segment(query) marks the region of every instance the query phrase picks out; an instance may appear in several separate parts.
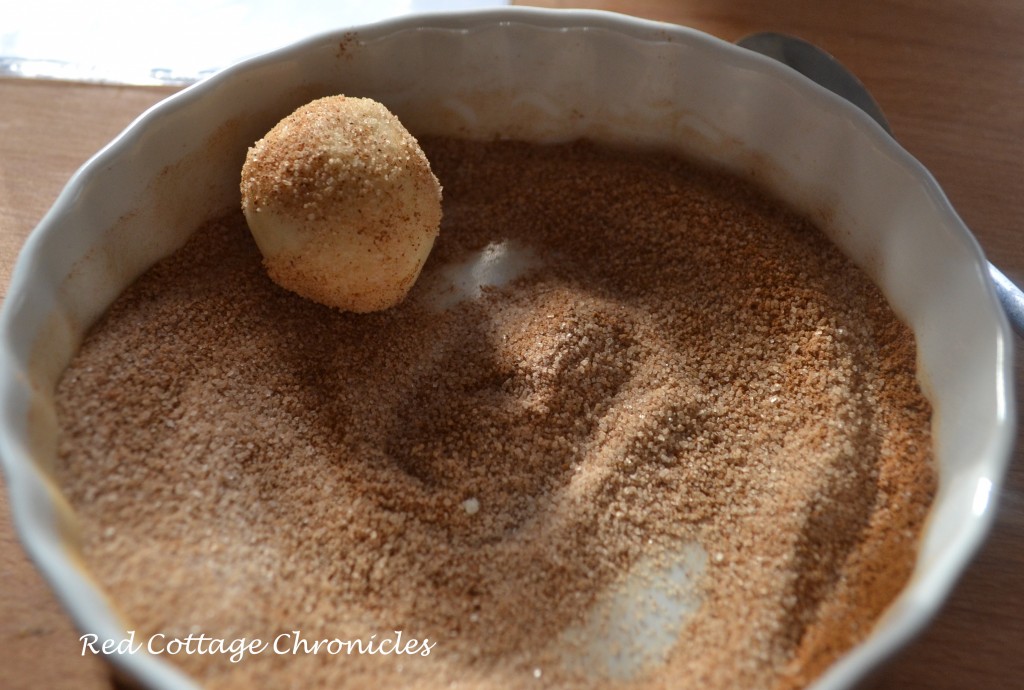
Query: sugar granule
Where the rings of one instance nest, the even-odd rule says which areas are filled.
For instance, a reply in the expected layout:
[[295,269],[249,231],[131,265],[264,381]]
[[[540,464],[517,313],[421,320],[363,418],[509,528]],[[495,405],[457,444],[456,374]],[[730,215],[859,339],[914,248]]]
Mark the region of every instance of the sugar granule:
[[[215,655],[170,658],[211,688],[400,686],[405,688],[630,687],[801,688],[865,635],[908,578],[934,488],[928,404],[916,384],[914,340],[875,287],[807,221],[739,180],[663,154],[617,151],[586,143],[547,146],[420,139],[445,192],[442,232],[420,280],[402,306],[372,315],[342,314],[299,299],[267,280],[240,213],[209,222],[183,250],[152,268],[120,298],[90,334],[59,385],[59,479],[82,521],[85,561],[139,634],[263,638],[298,629],[307,637],[353,639],[396,632],[437,642],[429,658],[265,654],[235,664]],[[559,642],[561,633],[584,620],[596,598],[638,562],[667,559],[679,543],[698,544],[711,556],[697,585],[700,603],[664,663],[631,682],[593,677],[564,662],[577,651]],[[430,287],[443,270],[499,240],[527,247],[542,260],[517,281],[438,311]]]

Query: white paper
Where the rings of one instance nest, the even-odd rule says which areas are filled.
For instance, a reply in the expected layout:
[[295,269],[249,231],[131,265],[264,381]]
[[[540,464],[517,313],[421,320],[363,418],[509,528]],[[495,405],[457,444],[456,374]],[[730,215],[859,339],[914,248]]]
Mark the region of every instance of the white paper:
[[2,0],[0,12],[0,75],[62,78],[76,80],[139,84],[188,84],[236,62],[322,32],[417,12],[482,8],[508,4],[503,0],[301,0],[292,3],[281,0],[175,0],[158,4],[135,0]]

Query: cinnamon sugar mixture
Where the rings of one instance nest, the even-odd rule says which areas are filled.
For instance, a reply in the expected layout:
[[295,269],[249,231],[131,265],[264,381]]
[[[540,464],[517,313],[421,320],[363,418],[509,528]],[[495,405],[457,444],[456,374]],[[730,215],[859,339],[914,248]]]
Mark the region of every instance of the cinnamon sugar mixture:
[[[278,288],[267,278],[240,212],[202,227],[186,247],[148,272],[122,296],[90,334],[57,390],[63,431],[58,474],[83,522],[85,560],[138,634],[264,640],[296,630],[307,640],[413,638],[434,644],[429,655],[319,653],[167,656],[210,688],[361,687],[457,688],[620,687],[782,688],[804,686],[866,633],[907,579],[936,482],[931,459],[928,405],[915,382],[915,343],[874,286],[809,223],[739,181],[657,153],[615,151],[584,143],[548,146],[427,139],[421,142],[444,189],[444,221],[434,252],[406,303],[380,314],[356,315],[331,311]],[[459,287],[450,269],[474,258],[519,274],[505,285]]]

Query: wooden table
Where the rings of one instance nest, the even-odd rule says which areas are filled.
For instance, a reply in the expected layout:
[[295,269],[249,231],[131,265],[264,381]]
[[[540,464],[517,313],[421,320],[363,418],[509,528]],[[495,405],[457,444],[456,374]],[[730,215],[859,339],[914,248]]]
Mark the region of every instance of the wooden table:
[[[610,0],[579,5],[685,24],[732,41],[755,30],[779,30],[798,34],[828,49],[862,78],[891,120],[896,138],[932,171],[993,262],[1019,283],[1024,283],[1024,39],[1024,4],[1016,0],[896,0],[884,3],[827,3],[810,0]],[[946,606],[925,634],[883,671],[875,684],[881,688],[1024,688],[1024,459],[1019,448],[999,500],[996,528]],[[170,89],[104,86],[0,79],[0,285],[6,286],[20,245],[75,169],[147,107],[169,94]],[[81,656],[77,633],[27,559],[12,532],[5,494],[0,497],[0,688],[111,688],[105,669],[95,658]],[[1017,398],[1024,401],[1024,368],[1017,363]],[[569,7],[565,2],[539,2],[548,7]]]

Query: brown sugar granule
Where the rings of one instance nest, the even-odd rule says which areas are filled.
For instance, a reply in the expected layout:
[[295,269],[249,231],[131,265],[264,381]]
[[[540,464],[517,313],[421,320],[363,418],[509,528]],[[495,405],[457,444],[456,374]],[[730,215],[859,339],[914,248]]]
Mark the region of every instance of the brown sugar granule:
[[[804,686],[865,635],[908,578],[936,481],[931,458],[930,409],[915,380],[915,343],[874,286],[807,221],[734,177],[705,170],[670,155],[612,150],[588,143],[554,145],[426,139],[420,140],[445,191],[442,231],[420,280],[400,307],[369,315],[344,314],[300,299],[267,280],[240,213],[199,228],[189,244],[138,279],[91,332],[59,386],[60,479],[82,521],[85,559],[139,636],[267,639],[296,630],[307,640],[428,639],[429,655],[255,653],[234,664],[225,653],[167,656],[210,688],[357,687],[459,688],[612,687],[788,688]],[[496,247],[518,248],[530,256],[515,279],[460,301],[445,271]],[[647,614],[660,617],[669,637],[641,626]],[[608,660],[641,659],[626,670]],[[671,572],[680,591],[665,590]]]

